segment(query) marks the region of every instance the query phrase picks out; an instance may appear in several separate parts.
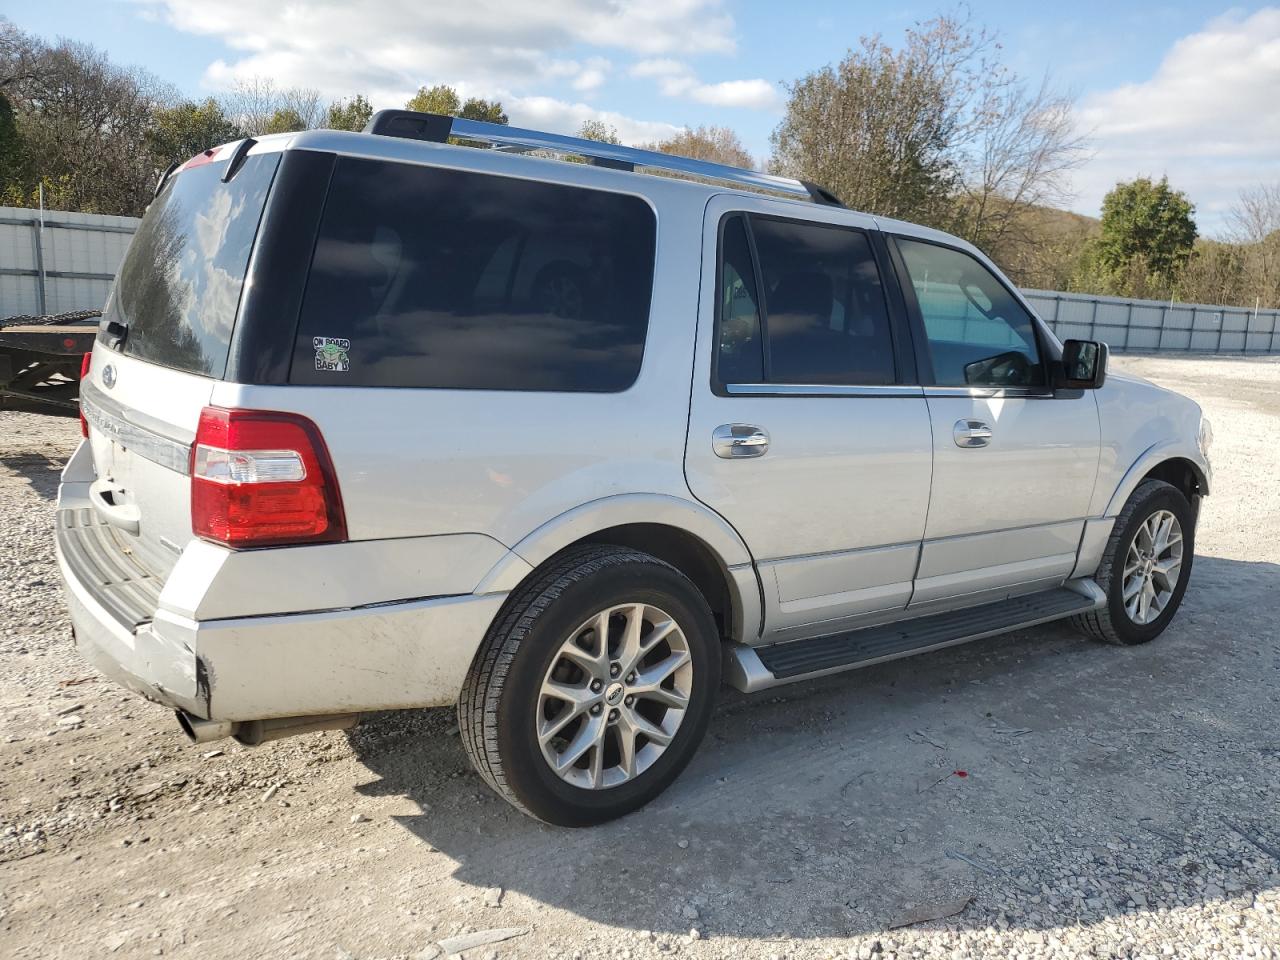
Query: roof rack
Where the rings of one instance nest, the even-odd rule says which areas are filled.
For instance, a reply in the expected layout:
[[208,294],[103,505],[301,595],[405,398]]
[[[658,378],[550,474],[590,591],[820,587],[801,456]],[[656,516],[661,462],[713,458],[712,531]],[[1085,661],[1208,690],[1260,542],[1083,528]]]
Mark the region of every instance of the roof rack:
[[840,200],[824,187],[802,180],[778,176],[732,166],[586,139],[431,113],[386,109],[374,114],[364,129],[364,133],[442,143],[450,137],[489,144],[492,148],[506,152],[525,152],[543,150],[585,157],[592,165],[628,171],[641,167],[665,170],[807,198],[818,204],[842,207]]

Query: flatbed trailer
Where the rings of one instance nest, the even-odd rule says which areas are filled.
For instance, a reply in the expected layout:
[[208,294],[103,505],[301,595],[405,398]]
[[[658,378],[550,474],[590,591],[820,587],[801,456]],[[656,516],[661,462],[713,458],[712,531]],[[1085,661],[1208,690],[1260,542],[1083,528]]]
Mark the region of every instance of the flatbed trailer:
[[54,317],[16,317],[0,321],[0,409],[22,409],[54,414],[73,415],[78,414],[78,395],[81,365],[84,355],[90,352],[97,332],[99,311],[85,311]]

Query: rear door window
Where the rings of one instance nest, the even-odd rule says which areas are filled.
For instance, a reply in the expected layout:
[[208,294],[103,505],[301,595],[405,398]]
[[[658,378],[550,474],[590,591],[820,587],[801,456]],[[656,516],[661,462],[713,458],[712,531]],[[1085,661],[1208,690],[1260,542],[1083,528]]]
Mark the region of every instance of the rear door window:
[[770,381],[779,383],[846,384],[876,385],[894,383],[895,371],[887,308],[877,266],[865,232],[831,225],[753,217],[752,224],[765,292]]
[[221,182],[226,163],[204,163],[173,175],[147,211],[123,261],[103,320],[126,323],[128,331],[123,347],[124,354],[182,371],[218,378],[225,373],[230,342],[250,254],[266,200],[280,157],[279,153],[250,155],[229,183]]
[[750,384],[764,381],[760,315],[754,268],[744,217],[734,216],[726,221],[722,233],[720,274],[719,339],[717,361],[717,376],[720,383]]
[[634,196],[505,177],[367,159],[340,158],[335,168],[305,294],[290,375],[291,382],[304,384],[506,390],[616,392],[630,387],[639,373],[648,321],[654,267],[656,218],[648,203]]
[[[889,316],[878,267],[866,233],[854,228],[770,217],[737,215],[725,223],[721,244],[721,292],[717,376],[719,383],[769,382],[782,384],[879,385],[895,383],[896,374]],[[747,232],[748,225],[755,247],[763,296],[759,296]]]

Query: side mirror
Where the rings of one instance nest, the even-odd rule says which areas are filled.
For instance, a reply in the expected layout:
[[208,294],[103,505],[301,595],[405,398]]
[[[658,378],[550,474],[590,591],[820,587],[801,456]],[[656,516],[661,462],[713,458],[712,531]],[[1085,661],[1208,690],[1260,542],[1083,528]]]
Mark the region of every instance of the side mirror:
[[1063,357],[1060,370],[1055,378],[1054,387],[1068,389],[1099,389],[1105,382],[1109,349],[1106,343],[1094,341],[1068,340],[1064,342]]

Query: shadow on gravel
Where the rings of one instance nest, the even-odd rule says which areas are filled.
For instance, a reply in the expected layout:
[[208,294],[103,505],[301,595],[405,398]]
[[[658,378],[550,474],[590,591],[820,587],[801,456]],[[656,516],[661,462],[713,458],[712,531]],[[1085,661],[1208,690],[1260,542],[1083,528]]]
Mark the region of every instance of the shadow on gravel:
[[25,478],[39,496],[47,500],[55,500],[61,472],[66,463],[67,457],[50,457],[43,454],[29,453],[0,455],[0,464]]
[[773,939],[827,937],[882,931],[911,907],[977,897],[951,924],[1051,929],[1163,904],[1172,909],[1280,884],[1280,841],[1274,819],[1275,785],[1280,782],[1280,736],[1274,722],[1280,687],[1280,565],[1198,557],[1191,588],[1173,626],[1154,644],[1126,649],[1089,642],[1059,623],[748,698],[725,690],[702,749],[675,786],[644,811],[603,827],[573,831],[542,826],[506,806],[471,772],[447,709],[382,715],[350,734],[358,758],[379,778],[361,788],[363,794],[408,796],[423,812],[400,820],[406,830],[458,862],[457,879],[482,887],[498,886],[601,923],[637,930]]

